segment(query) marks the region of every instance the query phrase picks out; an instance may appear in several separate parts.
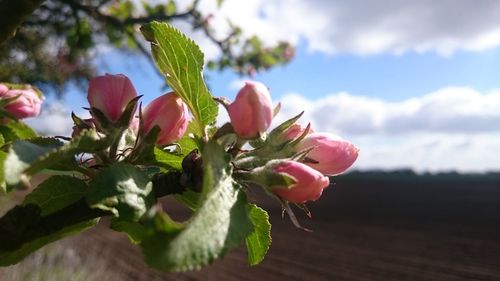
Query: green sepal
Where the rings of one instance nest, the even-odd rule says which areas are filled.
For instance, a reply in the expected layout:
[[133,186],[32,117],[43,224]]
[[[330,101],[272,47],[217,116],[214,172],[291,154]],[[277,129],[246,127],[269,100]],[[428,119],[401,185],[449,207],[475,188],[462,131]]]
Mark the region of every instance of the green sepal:
[[250,171],[240,171],[235,173],[235,177],[240,180],[244,181],[253,182],[258,184],[263,187],[267,188],[282,187],[290,187],[297,182],[293,177],[285,173],[278,173],[274,171],[274,168],[285,160],[274,159],[270,161],[264,166],[259,167],[255,168]]
[[304,113],[304,111],[302,111],[302,112],[295,116],[287,120],[272,130],[269,134],[268,139],[271,143],[271,144],[275,145],[284,141],[281,140],[281,134],[286,131],[289,127],[296,123],[297,120],[301,118]]
[[276,117],[280,111],[282,106],[281,103],[282,102],[278,102],[278,104],[274,107],[273,112],[273,117]]
[[97,121],[96,123],[98,128],[106,132],[111,128],[114,129],[113,124],[106,116],[102,111],[96,108],[93,107],[89,109],[89,110],[93,118]]
[[89,109],[93,117],[96,119],[100,129],[103,131],[113,135],[117,135],[119,134],[128,128],[135,112],[138,102],[142,95],[133,98],[133,99],[128,102],[123,112],[116,122],[114,122],[108,119],[108,117],[100,110],[93,107]]
[[142,95],[139,95],[131,100],[127,105],[124,110],[122,114],[115,124],[114,123],[115,127],[116,127],[124,129],[128,128],[135,112],[137,107],[137,104]]
[[78,128],[79,131],[91,129],[94,127],[92,122],[92,125],[89,125],[86,121],[82,119],[72,112],[71,115],[71,117],[76,128]]

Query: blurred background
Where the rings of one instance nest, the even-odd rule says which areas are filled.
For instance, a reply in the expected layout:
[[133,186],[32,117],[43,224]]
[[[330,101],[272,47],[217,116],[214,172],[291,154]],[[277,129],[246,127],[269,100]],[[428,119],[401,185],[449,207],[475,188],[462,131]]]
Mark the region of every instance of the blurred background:
[[[100,228],[63,241],[33,255],[20,265],[0,270],[7,280],[56,280],[52,274],[62,268],[62,280],[253,280],[257,277],[267,280],[500,280],[500,1],[441,0],[437,1],[362,0],[344,1],[255,0],[249,1],[225,0],[183,1],[49,0],[40,2],[27,15],[15,36],[0,44],[0,81],[33,83],[43,89],[47,99],[41,117],[26,121],[40,132],[50,135],[71,135],[70,112],[86,117],[86,85],[90,77],[107,73],[122,73],[130,77],[145,104],[166,91],[164,78],[158,73],[148,54],[149,48],[138,31],[140,24],[155,20],[168,21],[193,38],[205,53],[207,82],[213,94],[233,99],[245,80],[259,80],[269,87],[274,103],[281,102],[282,110],[276,118],[276,124],[304,110],[301,124],[311,123],[314,130],[331,132],[351,141],[360,148],[360,157],[349,173],[333,178],[334,186],[326,190],[321,200],[311,204],[313,219],[299,218],[315,232],[306,233],[294,228],[287,218],[281,220],[277,204],[265,201],[264,206],[272,211],[273,245],[264,263],[254,268],[247,268],[243,248],[200,272],[184,274],[158,274],[146,268],[138,250],[128,245],[124,235]],[[24,1],[2,0],[0,10],[21,11],[18,4]],[[2,208],[7,210],[13,199],[3,198]],[[183,209],[171,207],[182,216]],[[221,115],[219,122],[224,122],[228,116]]]

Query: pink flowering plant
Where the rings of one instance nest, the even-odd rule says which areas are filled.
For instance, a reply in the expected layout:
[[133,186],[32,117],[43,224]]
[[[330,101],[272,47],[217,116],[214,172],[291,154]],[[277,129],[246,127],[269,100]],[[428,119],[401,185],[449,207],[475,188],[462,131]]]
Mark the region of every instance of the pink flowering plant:
[[[95,77],[89,83],[87,96],[91,118],[84,119],[72,114],[74,125],[71,137],[55,137],[39,136],[20,120],[38,115],[43,98],[38,90],[29,86],[0,84],[0,186],[4,193],[21,188],[31,188],[34,176],[41,176],[46,179],[35,186],[20,205],[13,208],[0,218],[0,266],[15,264],[32,252],[51,242],[96,226],[101,217],[111,217],[109,228],[127,234],[132,242],[142,249],[146,262],[155,269],[166,271],[179,271],[195,269],[207,265],[244,242],[247,246],[249,264],[254,265],[262,261],[271,243],[269,217],[265,210],[247,200],[246,191],[253,188],[261,188],[287,212],[293,224],[302,229],[291,208],[294,204],[305,210],[306,202],[318,200],[329,183],[329,177],[341,173],[351,166],[357,157],[358,149],[350,142],[329,134],[313,132],[310,125],[304,128],[297,123],[301,113],[270,130],[272,120],[279,110],[279,105],[274,108],[268,88],[259,82],[247,82],[232,102],[211,95],[202,77],[203,54],[194,42],[168,24],[155,22],[142,27],[143,36],[151,43],[153,59],[173,91],[159,96],[148,104],[142,106],[141,99],[129,78],[121,74]],[[158,202],[158,198],[171,196],[192,210],[191,217],[184,221],[174,221]],[[220,103],[228,112],[231,121],[217,128],[215,123]]]

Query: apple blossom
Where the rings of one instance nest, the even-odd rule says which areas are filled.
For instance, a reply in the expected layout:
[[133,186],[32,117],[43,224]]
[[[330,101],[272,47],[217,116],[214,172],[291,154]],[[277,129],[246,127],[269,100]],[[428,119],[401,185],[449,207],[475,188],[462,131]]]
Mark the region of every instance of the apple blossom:
[[9,90],[8,86],[4,85],[6,84],[1,84],[0,82],[0,95],[1,95]]
[[144,123],[144,131],[147,135],[155,125],[159,126],[160,132],[156,142],[159,145],[167,145],[181,138],[184,134],[187,128],[188,122],[187,106],[175,92],[170,92],[157,98],[147,105],[142,114],[142,118]]
[[357,158],[359,149],[353,144],[334,135],[327,133],[313,133],[308,135],[297,145],[296,150],[299,151],[311,148],[313,149],[308,153],[307,157],[317,163],[305,163],[308,165],[326,175],[335,175],[343,172],[353,164]]
[[136,91],[129,78],[121,74],[114,75],[106,74],[107,75],[94,77],[89,83],[88,94],[87,98],[91,107],[97,109],[103,113],[110,121],[115,122],[120,118],[129,102],[134,99],[137,95]]
[[312,168],[302,163],[294,161],[287,160],[281,162],[273,168],[274,172],[287,175],[295,180],[295,183],[288,187],[284,186],[273,187],[272,192],[276,194],[283,199],[293,203],[303,203],[307,201],[315,201],[320,197],[324,188],[328,187],[329,183],[329,178]]
[[[303,127],[299,124],[296,123],[292,125],[280,135],[285,140],[292,140],[297,138],[301,136],[305,131],[307,127]],[[313,132],[313,131],[310,127],[308,133],[309,134]]]
[[16,98],[5,105],[4,109],[15,117],[19,119],[38,116],[39,115],[42,101],[42,99],[38,93],[34,89],[30,87],[23,89],[8,89],[8,87],[2,84],[0,87],[0,99]]
[[252,139],[256,138],[267,130],[271,123],[273,116],[273,111],[271,99],[269,92],[265,85],[258,82],[248,81],[242,89],[238,93],[235,100],[228,106],[228,113],[233,127],[236,134],[242,138],[248,139]]

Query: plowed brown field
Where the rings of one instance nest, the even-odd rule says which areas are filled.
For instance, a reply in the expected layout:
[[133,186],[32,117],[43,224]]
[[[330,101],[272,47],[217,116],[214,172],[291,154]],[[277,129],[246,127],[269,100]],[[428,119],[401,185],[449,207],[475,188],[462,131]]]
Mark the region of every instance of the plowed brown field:
[[[246,280],[250,281],[295,280],[396,280],[450,280],[500,280],[500,181],[480,180],[415,180],[359,179],[352,177],[339,177],[334,187],[327,189],[321,200],[311,205],[314,219],[310,220],[297,211],[298,218],[315,232],[307,233],[293,227],[287,218],[281,219],[278,207],[268,200],[264,204],[271,212],[273,244],[264,262],[256,267],[248,267],[244,247],[237,249],[212,265],[196,272],[170,274],[155,272],[147,267],[138,248],[130,244],[124,234],[114,232],[102,226],[77,236],[62,241],[62,245],[72,249],[82,260],[105,264],[107,272],[112,272],[115,280]],[[9,280],[9,268],[0,270],[0,280]],[[174,208],[173,213],[182,216],[182,210]]]

